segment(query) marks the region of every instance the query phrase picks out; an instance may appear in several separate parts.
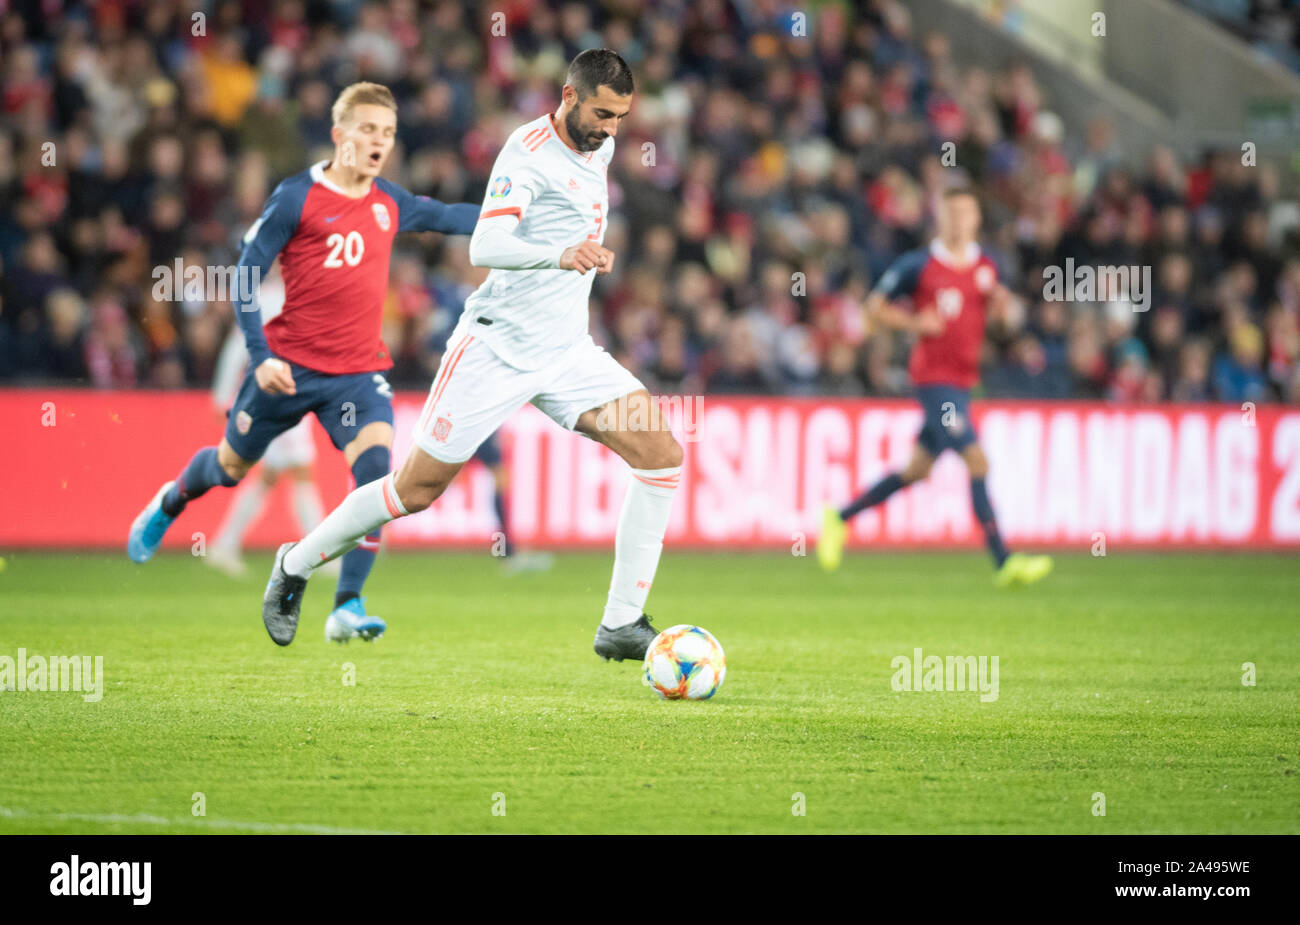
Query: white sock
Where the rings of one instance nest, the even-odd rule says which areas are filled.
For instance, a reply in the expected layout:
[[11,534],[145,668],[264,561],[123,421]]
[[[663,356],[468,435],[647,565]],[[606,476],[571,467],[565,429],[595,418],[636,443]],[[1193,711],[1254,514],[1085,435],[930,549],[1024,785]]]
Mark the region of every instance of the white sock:
[[250,524],[259,514],[267,492],[266,484],[260,478],[255,476],[237,489],[229,509],[212,544],[214,548],[221,549],[237,554],[242,547],[242,540]]
[[361,486],[349,494],[338,507],[286,554],[282,565],[286,573],[306,578],[314,568],[351,550],[367,535],[379,527],[409,513],[402,505],[395,488],[395,472],[384,477]]
[[632,469],[633,478],[623,502],[616,533],[614,568],[607,602],[601,622],[603,626],[613,629],[635,622],[642,614],[657,568],[681,470],[681,466],[656,470]]
[[295,514],[301,530],[304,534],[313,530],[322,522],[324,515],[320,498],[314,483],[309,481],[294,481],[293,501]]

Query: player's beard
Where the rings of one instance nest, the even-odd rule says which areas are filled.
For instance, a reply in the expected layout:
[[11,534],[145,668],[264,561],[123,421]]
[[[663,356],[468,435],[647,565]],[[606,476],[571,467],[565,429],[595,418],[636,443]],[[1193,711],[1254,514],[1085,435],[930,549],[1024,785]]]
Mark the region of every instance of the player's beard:
[[573,107],[565,116],[565,126],[570,138],[578,151],[582,153],[587,153],[597,150],[604,142],[608,136],[601,132],[598,140],[592,137],[593,133],[579,119],[577,107]]

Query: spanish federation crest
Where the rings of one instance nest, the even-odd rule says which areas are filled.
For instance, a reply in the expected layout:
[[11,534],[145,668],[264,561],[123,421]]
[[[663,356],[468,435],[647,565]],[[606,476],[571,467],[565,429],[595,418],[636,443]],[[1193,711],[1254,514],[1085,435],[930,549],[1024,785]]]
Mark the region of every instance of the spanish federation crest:
[[372,208],[375,219],[381,230],[387,232],[390,228],[390,219],[388,211],[385,205],[381,203],[373,203]]

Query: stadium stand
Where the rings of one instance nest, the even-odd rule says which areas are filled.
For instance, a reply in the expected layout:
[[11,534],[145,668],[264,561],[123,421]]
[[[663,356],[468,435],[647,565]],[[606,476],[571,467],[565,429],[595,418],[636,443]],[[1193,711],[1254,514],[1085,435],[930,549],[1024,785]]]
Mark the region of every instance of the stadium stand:
[[[783,6],[765,2],[544,3],[520,0],[499,4],[508,38],[493,36],[493,9],[463,2],[272,0],[200,4],[201,25],[187,4],[60,0],[11,4],[0,30],[0,382],[61,382],[107,388],[207,386],[231,318],[228,302],[155,299],[153,272],[159,266],[234,264],[240,240],[276,182],[328,154],[331,100],[341,87],[359,78],[386,82],[400,100],[400,145],[388,174],[411,189],[449,201],[480,201],[495,152],[513,126],[553,108],[566,61],[583,47],[612,46],[634,65],[640,86],[632,117],[619,138],[608,245],[621,255],[615,274],[597,281],[592,332],[653,389],[668,392],[889,396],[906,391],[906,344],[866,332],[858,305],[893,258],[928,241],[933,203],[953,178],[976,185],[986,208],[986,245],[1023,305],[1007,325],[991,330],[984,360],[984,395],[1013,397],[1300,402],[1300,203],[1275,165],[1244,166],[1233,148],[1185,152],[1156,142],[1136,160],[1119,151],[1106,118],[1065,125],[1027,67],[1013,60],[993,71],[954,63],[951,34],[914,34],[905,6],[893,0],[818,7],[799,36]],[[424,388],[436,367],[445,337],[481,272],[469,265],[464,241],[405,238],[393,262],[385,334],[395,358],[394,385]],[[1153,292],[1147,312],[1119,298],[1094,303],[1044,302],[1042,268],[1067,262],[1150,267]],[[946,141],[954,145],[957,171],[940,160]]]

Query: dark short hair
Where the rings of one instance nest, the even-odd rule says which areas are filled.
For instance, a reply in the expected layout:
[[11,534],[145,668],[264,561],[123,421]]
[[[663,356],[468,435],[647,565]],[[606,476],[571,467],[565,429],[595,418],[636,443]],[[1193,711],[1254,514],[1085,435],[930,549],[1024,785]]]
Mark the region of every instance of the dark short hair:
[[968,196],[974,198],[979,204],[979,197],[974,188],[964,185],[953,185],[944,190],[943,197],[945,200],[955,198],[961,196]]
[[566,74],[566,83],[576,88],[580,100],[595,94],[600,86],[608,86],[616,95],[627,96],[633,94],[634,84],[631,69],[621,56],[609,49],[590,49],[582,52],[573,59]]

